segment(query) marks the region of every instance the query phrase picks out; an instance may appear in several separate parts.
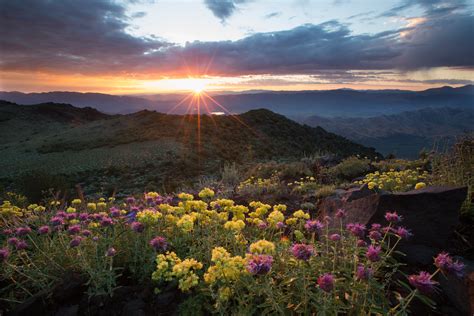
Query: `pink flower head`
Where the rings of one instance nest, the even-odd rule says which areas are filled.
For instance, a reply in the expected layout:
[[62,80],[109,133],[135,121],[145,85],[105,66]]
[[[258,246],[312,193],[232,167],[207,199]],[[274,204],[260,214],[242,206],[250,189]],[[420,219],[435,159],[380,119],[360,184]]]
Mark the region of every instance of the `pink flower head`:
[[268,227],[267,223],[263,222],[260,222],[257,226],[258,228],[263,230],[267,228]]
[[23,240],[19,240],[15,246],[17,250],[22,250],[28,248],[28,246],[27,242]]
[[435,266],[437,267],[445,273],[450,274],[452,274],[458,277],[462,277],[464,271],[465,265],[462,263],[458,261],[454,261],[451,256],[447,253],[445,252],[441,252],[443,253],[438,254],[434,261]]
[[307,244],[297,243],[299,244],[295,244],[291,247],[291,251],[293,255],[293,256],[300,260],[307,261],[314,254],[314,250],[312,246]]
[[397,212],[391,212],[393,213],[387,212],[386,211],[385,218],[388,222],[393,222],[391,223],[398,222],[402,221],[402,216],[398,215]]
[[80,213],[79,216],[79,220],[84,221],[88,220],[89,218],[89,214],[87,213]]
[[357,242],[357,247],[365,247],[367,246],[367,242],[363,240],[359,239]]
[[405,228],[400,226],[395,231],[396,235],[403,239],[407,239],[412,236],[412,234],[409,230]]
[[116,251],[115,248],[111,247],[107,250],[106,255],[108,257],[112,257],[116,255]]
[[341,240],[341,236],[339,234],[335,233],[333,235],[332,233],[329,237],[330,240],[333,241],[337,241]]
[[39,227],[38,232],[38,233],[43,235],[51,233],[50,232],[50,227],[46,225]]
[[6,261],[8,258],[10,254],[9,249],[5,247],[6,248],[1,248],[0,251],[0,262]]
[[19,239],[15,237],[12,237],[8,239],[7,242],[10,245],[16,247],[20,240]]
[[304,226],[307,231],[311,233],[314,233],[321,230],[324,226],[319,220],[307,220]]
[[65,217],[67,213],[61,210],[56,212],[56,216],[61,217]]
[[64,224],[64,220],[63,217],[57,216],[53,216],[55,217],[52,217],[50,221],[51,225],[55,226],[59,226]]
[[346,229],[350,231],[354,236],[359,237],[363,237],[366,228],[365,225],[358,223],[350,223],[346,225]]
[[329,273],[326,273],[317,278],[317,283],[320,289],[326,292],[330,292],[333,290],[334,286],[335,279],[333,275]]
[[30,233],[31,231],[32,230],[28,227],[18,227],[17,229],[16,227],[15,234],[18,236],[24,236]]
[[375,262],[379,261],[380,259],[380,257],[381,247],[379,246],[370,245],[367,250],[366,255],[366,256],[370,261]]
[[68,220],[72,220],[77,218],[77,214],[75,213],[70,213],[66,214],[65,218]]
[[360,280],[367,280],[371,278],[373,274],[373,269],[369,267],[366,267],[362,265],[360,265],[357,267],[356,274],[356,278]]
[[246,268],[248,272],[254,275],[260,275],[267,274],[270,270],[272,266],[273,261],[273,257],[269,255],[265,255],[261,254],[262,255],[254,255],[247,261]]
[[431,276],[428,272],[422,271],[417,275],[411,275],[408,277],[409,283],[421,292],[424,293],[430,293],[434,290],[435,286],[438,282],[431,280]]
[[370,230],[372,231],[376,230],[374,231],[379,231],[381,228],[382,227],[381,224],[377,223],[373,223],[371,226]]
[[2,231],[5,236],[8,236],[13,234],[13,230],[11,229],[5,229]]
[[69,226],[68,231],[69,234],[73,235],[77,234],[81,232],[81,226],[76,224],[77,225],[73,225]]
[[131,223],[131,225],[132,230],[133,230],[138,233],[139,233],[143,232],[144,228],[145,228],[143,224],[139,222],[135,222],[137,221]]
[[117,207],[113,207],[111,208],[110,209],[110,216],[113,217],[119,217],[120,215],[120,209],[116,208]]
[[92,232],[90,230],[84,229],[86,230],[82,230],[81,234],[86,237],[91,236]]
[[168,247],[168,244],[165,238],[160,236],[159,236],[150,240],[149,244],[156,250],[154,251],[161,251],[165,252]]
[[111,218],[107,217],[103,217],[100,223],[101,226],[106,227],[113,225],[113,220]]
[[73,238],[70,242],[69,246],[72,248],[79,246],[82,240],[82,237],[78,236],[77,236]]
[[374,240],[377,241],[381,239],[382,237],[381,233],[380,232],[376,230],[371,230],[369,234],[369,238]]
[[126,203],[129,204],[134,204],[135,202],[135,198],[133,197],[127,197],[126,199]]
[[287,227],[288,226],[284,223],[282,222],[278,222],[277,221],[276,226],[278,229],[283,229]]
[[346,211],[343,209],[338,209],[336,212],[335,216],[337,217],[335,218],[339,218],[341,219],[346,217]]

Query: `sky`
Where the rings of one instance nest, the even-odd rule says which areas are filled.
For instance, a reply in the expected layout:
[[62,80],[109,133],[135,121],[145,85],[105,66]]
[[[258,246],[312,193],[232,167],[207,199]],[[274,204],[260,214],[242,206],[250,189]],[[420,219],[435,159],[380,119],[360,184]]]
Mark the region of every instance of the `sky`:
[[171,93],[191,90],[228,91],[261,90],[312,90],[348,88],[357,89],[399,89],[420,90],[447,85],[458,86],[474,83],[474,0],[221,0],[0,0],[0,90],[31,92],[64,91],[97,92],[116,94],[138,94]]

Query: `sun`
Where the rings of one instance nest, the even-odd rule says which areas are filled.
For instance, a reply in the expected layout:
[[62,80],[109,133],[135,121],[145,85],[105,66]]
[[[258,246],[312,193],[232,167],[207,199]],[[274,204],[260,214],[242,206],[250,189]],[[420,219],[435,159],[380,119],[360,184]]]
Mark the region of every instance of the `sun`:
[[198,95],[205,91],[206,85],[206,80],[200,79],[187,79],[186,81],[186,85],[188,89],[192,91],[195,95]]

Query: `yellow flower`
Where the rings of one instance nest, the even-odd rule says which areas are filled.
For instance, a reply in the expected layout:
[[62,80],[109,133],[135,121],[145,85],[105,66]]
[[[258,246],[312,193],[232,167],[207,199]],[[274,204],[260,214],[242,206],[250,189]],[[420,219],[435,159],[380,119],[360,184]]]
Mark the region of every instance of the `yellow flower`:
[[154,225],[158,223],[160,218],[163,216],[161,212],[156,211],[153,209],[144,209],[144,210],[137,213],[136,215],[137,221],[138,221],[144,224]]
[[67,213],[75,213],[76,211],[76,209],[72,207],[68,207],[66,210]]
[[257,254],[273,254],[275,251],[275,246],[272,242],[265,240],[259,240],[259,241],[252,243],[249,248],[250,252]]
[[224,224],[224,228],[230,230],[234,230],[232,231],[238,232],[242,230],[245,226],[245,224],[243,220],[238,220],[234,221],[228,221]]
[[295,218],[304,219],[309,219],[310,217],[310,215],[301,210],[299,210],[295,212],[294,211],[293,215]]
[[179,195],[178,193],[178,198],[185,201],[189,201],[194,199],[193,195],[185,193],[180,193]]
[[73,200],[72,200],[71,204],[74,205],[79,205],[83,202],[79,199],[75,199]]
[[87,206],[88,209],[94,211],[98,208],[97,207],[96,203],[88,203]]
[[284,214],[278,210],[274,210],[268,215],[267,220],[269,224],[273,227],[275,227],[278,222],[283,222],[285,218],[284,219]]
[[421,189],[426,187],[426,183],[422,182],[418,182],[415,186],[415,188],[416,190]]
[[193,230],[194,226],[194,218],[190,215],[186,215],[188,214],[184,215],[176,222],[177,227],[181,229],[181,230],[185,232],[189,232]]
[[202,199],[210,199],[214,197],[215,193],[212,189],[205,187],[207,188],[205,188],[199,192],[198,196]]

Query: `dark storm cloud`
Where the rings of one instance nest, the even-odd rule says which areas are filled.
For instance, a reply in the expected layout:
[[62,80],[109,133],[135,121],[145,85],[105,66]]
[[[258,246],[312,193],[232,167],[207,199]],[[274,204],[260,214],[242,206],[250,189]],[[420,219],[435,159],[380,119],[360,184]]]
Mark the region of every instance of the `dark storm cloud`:
[[389,10],[381,14],[380,16],[385,17],[397,16],[403,11],[407,9],[411,8],[415,6],[419,6],[426,10],[426,14],[429,16],[451,13],[456,10],[461,10],[467,7],[465,0],[402,0],[400,4]]
[[237,9],[237,5],[246,2],[246,0],[204,0],[204,2],[207,8],[212,11],[213,14],[223,22],[233,14]]
[[431,18],[412,27],[369,35],[353,35],[347,25],[332,21],[316,25],[308,24],[284,31],[253,34],[236,41],[200,42],[188,42],[183,46],[168,42],[158,37],[135,37],[127,33],[131,21],[124,8],[113,1],[84,0],[80,1],[72,0],[53,1],[49,0],[0,1],[0,69],[15,71],[44,71],[57,73],[114,74],[155,77],[162,75],[179,76],[185,73],[217,75],[276,74],[315,74],[322,70],[372,70],[395,69],[408,70],[429,67],[447,66],[474,67],[474,44],[470,37],[474,28],[472,15],[452,12]]

